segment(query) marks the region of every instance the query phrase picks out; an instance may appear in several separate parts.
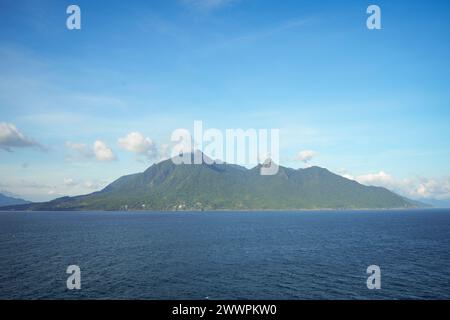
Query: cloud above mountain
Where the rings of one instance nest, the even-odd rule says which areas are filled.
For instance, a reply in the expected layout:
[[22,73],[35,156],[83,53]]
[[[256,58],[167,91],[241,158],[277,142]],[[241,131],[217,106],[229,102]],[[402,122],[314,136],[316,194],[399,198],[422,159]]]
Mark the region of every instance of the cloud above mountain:
[[82,143],[66,142],[66,146],[69,150],[69,154],[66,158],[66,160],[71,161],[89,160],[94,159],[100,161],[111,161],[118,160],[112,149],[108,147],[106,143],[100,140],[96,140],[92,147]]
[[105,142],[98,140],[96,142],[95,140],[93,151],[94,149],[95,158],[100,161],[113,161],[117,159],[111,148],[108,147]]
[[138,132],[131,132],[124,137],[118,139],[118,144],[121,148],[125,150],[133,153],[139,156],[143,156],[147,158],[152,159],[157,156],[157,148],[155,143],[149,138]]
[[297,155],[297,160],[299,160],[306,164],[308,164],[317,154],[317,152],[310,150],[302,150],[304,151],[300,151]]
[[450,199],[450,176],[446,176],[437,178],[430,178],[420,177],[399,179],[384,171],[380,171],[378,172],[354,176],[347,173],[341,174],[346,178],[354,180],[365,185],[385,187],[386,188],[408,197],[416,199],[428,199],[428,198],[440,200],[446,200]]

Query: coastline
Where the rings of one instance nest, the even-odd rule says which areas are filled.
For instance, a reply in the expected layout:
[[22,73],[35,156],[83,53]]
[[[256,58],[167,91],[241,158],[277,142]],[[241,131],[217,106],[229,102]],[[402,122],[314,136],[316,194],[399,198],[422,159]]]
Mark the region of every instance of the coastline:
[[119,212],[124,213],[128,212],[133,213],[200,213],[204,214],[223,213],[246,213],[263,212],[267,213],[274,212],[272,213],[283,212],[333,212],[345,212],[390,211],[396,211],[400,212],[415,211],[438,210],[446,210],[450,208],[425,207],[427,208],[362,208],[340,209],[325,208],[321,209],[247,209],[235,210],[231,209],[209,210],[125,210],[54,210],[3,210],[0,207],[0,213],[13,212],[73,212],[94,213],[96,212],[115,213]]

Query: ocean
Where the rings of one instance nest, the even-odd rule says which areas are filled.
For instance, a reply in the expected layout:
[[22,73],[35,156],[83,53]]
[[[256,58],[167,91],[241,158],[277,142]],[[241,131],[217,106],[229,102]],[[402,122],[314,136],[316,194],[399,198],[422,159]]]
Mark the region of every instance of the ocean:
[[[421,210],[312,211],[288,212],[0,212],[0,299],[450,299],[450,209],[427,209]],[[69,276],[66,272],[68,265],[78,265],[81,271],[81,290],[67,290],[66,281]],[[381,290],[369,290],[366,283],[368,276],[366,270],[369,265],[378,265],[381,271]]]

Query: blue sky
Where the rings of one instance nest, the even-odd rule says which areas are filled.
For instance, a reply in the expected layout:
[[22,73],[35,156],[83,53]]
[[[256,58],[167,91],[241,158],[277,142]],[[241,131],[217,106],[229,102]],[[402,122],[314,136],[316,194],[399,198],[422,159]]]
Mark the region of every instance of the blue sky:
[[[206,128],[279,128],[281,132],[281,164],[295,168],[318,165],[366,184],[382,185],[413,198],[450,199],[450,62],[450,3],[445,1],[328,1],[214,0],[122,1],[46,1],[0,0],[0,124],[0,189],[34,200],[45,200],[64,195],[72,195],[94,191],[122,175],[142,171],[158,159],[149,153],[157,153],[168,142],[172,131],[184,127],[192,130],[194,120],[202,120]],[[371,4],[379,4],[382,14],[382,30],[368,30],[366,8]],[[68,30],[66,9],[72,3],[81,7],[82,30]],[[139,146],[127,146],[124,141],[132,131],[144,138]],[[314,151],[312,159],[306,164],[297,155],[302,151]]]

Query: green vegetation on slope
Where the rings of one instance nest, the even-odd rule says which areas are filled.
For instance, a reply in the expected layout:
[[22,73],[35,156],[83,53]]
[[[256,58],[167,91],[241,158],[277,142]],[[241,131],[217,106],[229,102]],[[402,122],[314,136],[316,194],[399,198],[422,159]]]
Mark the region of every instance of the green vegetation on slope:
[[325,169],[317,167],[296,170],[279,166],[278,174],[271,176],[260,176],[260,165],[250,170],[235,165],[221,164],[187,164],[175,165],[170,159],[153,165],[142,173],[124,176],[115,181],[102,190],[88,195],[60,198],[49,202],[11,207],[10,209],[21,210],[170,210],[258,210],[333,209],[392,208],[411,208],[419,205],[384,188],[366,186],[332,173]]

